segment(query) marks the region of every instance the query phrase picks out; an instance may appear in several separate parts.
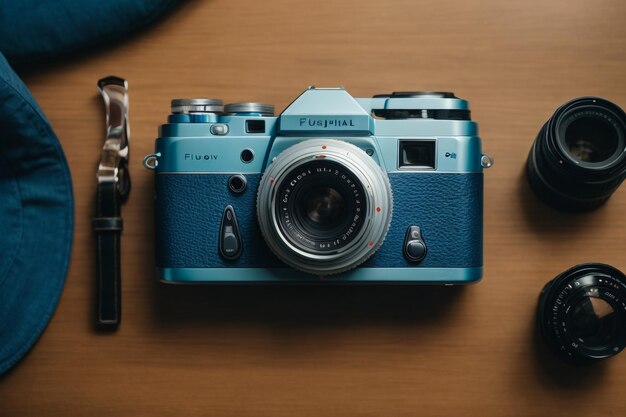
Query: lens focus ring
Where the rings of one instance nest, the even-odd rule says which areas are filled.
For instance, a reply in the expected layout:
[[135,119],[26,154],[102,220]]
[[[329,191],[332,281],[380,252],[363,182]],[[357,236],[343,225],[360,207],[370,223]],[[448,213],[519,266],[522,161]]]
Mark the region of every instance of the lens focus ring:
[[387,175],[363,150],[346,142],[330,139],[311,139],[299,143],[283,151],[268,168],[264,174],[258,191],[257,212],[260,228],[267,244],[280,260],[295,268],[312,274],[323,275],[338,273],[355,267],[372,255],[382,244],[390,224],[392,212],[392,197]]

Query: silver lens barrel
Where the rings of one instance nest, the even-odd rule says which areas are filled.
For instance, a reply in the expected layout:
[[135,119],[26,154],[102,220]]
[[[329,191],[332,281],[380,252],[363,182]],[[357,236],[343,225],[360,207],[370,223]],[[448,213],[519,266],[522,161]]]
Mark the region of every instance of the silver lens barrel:
[[187,98],[185,99],[173,99],[171,102],[171,112],[175,114],[200,113],[224,113],[224,108],[223,101],[219,99],[203,98]]
[[[281,153],[268,167],[261,180],[257,197],[257,215],[262,234],[266,242],[275,255],[282,261],[293,268],[316,275],[325,275],[334,274],[349,270],[357,266],[374,254],[384,241],[391,221],[393,204],[391,188],[386,172],[369,156],[362,150],[354,145],[340,140],[330,139],[309,139],[292,146]],[[360,213],[359,225],[350,237],[343,236],[346,244],[338,244],[336,249],[320,251],[311,249],[303,245],[298,245],[285,229],[281,211],[290,210],[283,204],[285,193],[289,194],[291,185],[302,177],[300,171],[312,178],[317,175],[306,167],[316,166],[314,164],[340,167],[334,174],[343,177],[350,177],[364,193],[357,198],[365,200],[363,206],[365,212]],[[297,217],[295,213],[290,213],[288,217]],[[308,234],[302,230],[303,236]]]

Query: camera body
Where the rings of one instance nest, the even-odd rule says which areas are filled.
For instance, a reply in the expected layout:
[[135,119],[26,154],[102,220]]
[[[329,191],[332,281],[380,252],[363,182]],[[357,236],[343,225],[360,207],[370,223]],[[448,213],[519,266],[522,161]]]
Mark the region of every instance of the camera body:
[[483,167],[490,166],[490,159],[482,153],[476,123],[470,120],[468,103],[450,93],[398,93],[355,99],[342,88],[308,88],[276,118],[272,106],[255,103],[240,103],[224,106],[219,100],[205,99],[174,100],[168,122],[160,127],[155,152],[144,159],[144,166],[155,170],[156,267],[158,280],[174,283],[366,282],[373,283],[470,283],[482,278],[483,218]]

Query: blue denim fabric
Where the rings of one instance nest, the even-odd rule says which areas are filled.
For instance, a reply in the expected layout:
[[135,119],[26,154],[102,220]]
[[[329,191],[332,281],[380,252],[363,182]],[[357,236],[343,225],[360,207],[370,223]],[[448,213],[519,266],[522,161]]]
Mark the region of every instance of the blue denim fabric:
[[30,349],[46,326],[55,309],[64,284],[69,264],[73,232],[73,195],[69,168],[59,142],[48,121],[26,87],[13,71],[4,57],[0,53],[0,374],[8,370]]

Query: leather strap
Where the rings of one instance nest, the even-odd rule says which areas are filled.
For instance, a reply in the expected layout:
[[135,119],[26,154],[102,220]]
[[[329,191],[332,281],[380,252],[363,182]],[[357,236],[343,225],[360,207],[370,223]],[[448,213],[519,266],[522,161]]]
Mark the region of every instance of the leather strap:
[[98,328],[115,329],[119,326],[121,318],[121,279],[120,256],[120,236],[123,225],[121,217],[121,207],[122,199],[117,184],[112,182],[98,183],[97,193],[96,216],[92,221],[92,228],[96,235],[97,243],[97,284],[96,288],[97,294],[97,312],[96,324]]

